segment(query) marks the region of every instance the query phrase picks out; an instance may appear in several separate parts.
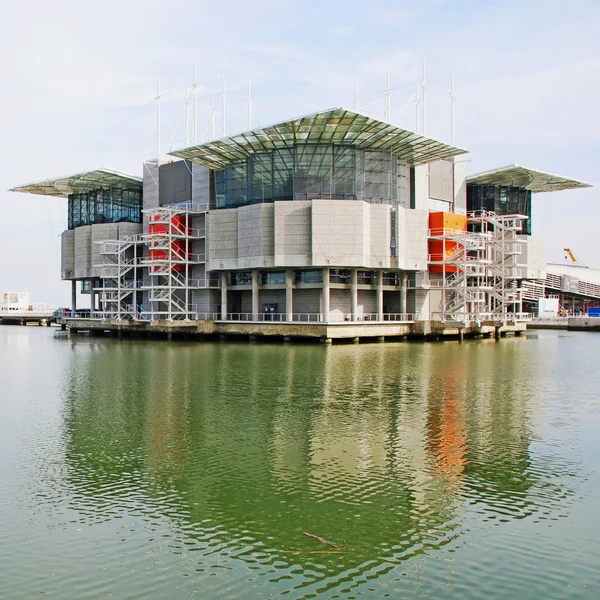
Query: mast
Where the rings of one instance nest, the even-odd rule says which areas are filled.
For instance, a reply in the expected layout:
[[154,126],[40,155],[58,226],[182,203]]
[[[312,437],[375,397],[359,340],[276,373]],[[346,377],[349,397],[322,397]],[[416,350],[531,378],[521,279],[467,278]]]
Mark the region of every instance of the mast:
[[160,79],[158,79],[157,84],[157,95],[156,99],[157,103],[157,166],[159,165],[160,149],[161,146],[160,129],[161,124],[160,119],[160,99],[161,101],[160,92]]

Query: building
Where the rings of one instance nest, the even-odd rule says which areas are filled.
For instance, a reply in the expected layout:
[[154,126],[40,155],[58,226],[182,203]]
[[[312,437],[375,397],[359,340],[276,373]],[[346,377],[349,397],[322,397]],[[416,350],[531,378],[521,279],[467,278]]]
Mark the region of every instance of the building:
[[[207,331],[248,334],[264,333],[326,337],[377,337],[432,331],[432,327],[481,331],[482,322],[496,327],[527,320],[523,306],[529,281],[543,281],[545,265],[543,242],[530,236],[531,196],[536,192],[588,186],[584,183],[516,166],[466,177],[465,150],[340,107],[172,152],[171,159],[145,162],[142,179],[104,169],[17,187],[13,191],[68,197],[68,227],[62,236],[62,278],[72,281],[74,309],[78,283],[90,294],[89,327],[127,324],[133,328],[161,324],[212,323]],[[337,325],[336,333],[307,327]]]

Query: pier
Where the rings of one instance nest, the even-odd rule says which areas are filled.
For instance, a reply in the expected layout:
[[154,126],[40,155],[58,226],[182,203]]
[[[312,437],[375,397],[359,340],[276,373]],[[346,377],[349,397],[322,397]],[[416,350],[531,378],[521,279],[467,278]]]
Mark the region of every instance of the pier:
[[94,336],[106,336],[124,338],[184,339],[189,340],[210,338],[284,341],[332,343],[352,343],[409,340],[442,340],[487,337],[499,338],[508,335],[519,335],[527,329],[527,322],[519,319],[470,321],[448,321],[430,320],[331,322],[307,321],[283,321],[203,319],[183,321],[149,321],[85,318],[78,317],[64,320],[72,333],[88,333]]

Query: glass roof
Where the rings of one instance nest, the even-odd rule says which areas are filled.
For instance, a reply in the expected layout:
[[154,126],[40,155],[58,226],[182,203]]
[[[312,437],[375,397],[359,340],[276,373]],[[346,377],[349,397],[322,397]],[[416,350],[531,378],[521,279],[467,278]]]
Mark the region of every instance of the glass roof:
[[97,170],[77,174],[33,183],[15,187],[8,191],[19,192],[59,197],[68,197],[69,194],[76,193],[81,193],[94,190],[113,187],[129,187],[131,188],[142,187],[142,179],[137,177],[102,168]]
[[471,175],[467,177],[467,184],[502,185],[516,187],[529,190],[533,193],[559,191],[569,189],[584,188],[593,187],[589,184],[578,180],[567,178],[562,176],[529,169],[518,165],[511,165]]
[[310,143],[330,143],[355,146],[365,150],[390,152],[400,158],[407,160],[410,165],[418,165],[466,153],[467,151],[343,108],[333,109],[212,141],[208,143],[171,152],[173,156],[196,162],[215,170],[221,170],[228,164],[242,161],[251,154],[269,151],[274,149],[289,148],[295,144]]

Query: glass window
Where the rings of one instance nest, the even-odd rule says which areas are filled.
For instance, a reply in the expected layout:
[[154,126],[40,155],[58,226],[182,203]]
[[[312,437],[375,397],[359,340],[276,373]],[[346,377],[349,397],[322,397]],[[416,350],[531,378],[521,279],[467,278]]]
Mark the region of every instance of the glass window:
[[[280,200],[301,200],[325,198],[342,199],[357,199],[380,203],[397,203],[400,189],[403,193],[402,199],[406,203],[408,166],[388,152],[366,152],[352,146],[324,143],[297,144],[292,148],[276,149],[251,155],[246,160],[227,165],[225,169],[215,172],[215,203],[217,208],[237,207],[242,205]],[[398,179],[398,163],[403,167],[401,180]]]
[[68,228],[72,229],[80,226],[101,223],[112,223],[123,222],[142,223],[142,193],[140,189],[109,188],[109,189],[94,190],[85,193],[69,195],[68,204]]
[[323,278],[323,273],[321,269],[317,270],[293,271],[293,284],[322,284]]
[[281,285],[286,283],[286,275],[285,271],[278,271],[276,272],[261,272],[259,275],[259,285]]
[[330,269],[330,283],[351,284],[351,270],[335,269]]

